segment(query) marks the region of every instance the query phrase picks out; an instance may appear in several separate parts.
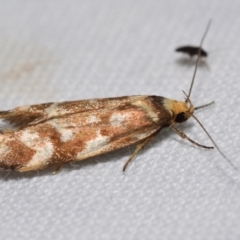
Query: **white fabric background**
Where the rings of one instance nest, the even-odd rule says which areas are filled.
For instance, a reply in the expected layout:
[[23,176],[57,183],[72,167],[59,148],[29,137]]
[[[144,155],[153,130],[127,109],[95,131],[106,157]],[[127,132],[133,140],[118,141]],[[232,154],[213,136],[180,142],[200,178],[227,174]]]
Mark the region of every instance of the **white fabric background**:
[[[6,110],[21,105],[55,101],[141,94],[158,95],[180,100],[184,97],[182,90],[188,91],[193,71],[192,63],[183,64],[184,56],[173,51],[177,46],[188,44],[198,45],[208,22],[211,17],[213,22],[203,47],[209,51],[208,63],[210,70],[204,65],[199,68],[191,99],[196,106],[215,100],[217,104],[200,111],[196,114],[226,155],[240,168],[240,129],[239,125],[240,87],[239,81],[240,71],[240,15],[240,2],[227,0],[177,1],[131,0],[73,1],[1,0],[0,5],[0,108]],[[210,151],[198,148],[183,140],[169,130],[165,130],[137,157],[124,174],[121,169],[134,148],[127,148],[85,161],[67,165],[56,175],[51,174],[54,168],[28,173],[0,172],[0,239],[166,239],[170,240],[179,239],[189,240],[206,239],[240,239],[240,172],[235,171],[216,150]],[[206,145],[211,145],[210,141],[201,129],[192,119],[180,128],[193,139]]]

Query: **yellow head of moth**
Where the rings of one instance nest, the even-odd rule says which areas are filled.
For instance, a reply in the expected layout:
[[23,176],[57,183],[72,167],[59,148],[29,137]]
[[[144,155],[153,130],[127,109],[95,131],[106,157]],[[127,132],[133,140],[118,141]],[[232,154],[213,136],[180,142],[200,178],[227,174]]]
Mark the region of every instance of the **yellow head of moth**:
[[169,111],[172,116],[171,125],[174,124],[181,123],[187,121],[192,115],[194,111],[194,107],[190,101],[187,102],[174,100],[166,98],[164,98],[164,107]]

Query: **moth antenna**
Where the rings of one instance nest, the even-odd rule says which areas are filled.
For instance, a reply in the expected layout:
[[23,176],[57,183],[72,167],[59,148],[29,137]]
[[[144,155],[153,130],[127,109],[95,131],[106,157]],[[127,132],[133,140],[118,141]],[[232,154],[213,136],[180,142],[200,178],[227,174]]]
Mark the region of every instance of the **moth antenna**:
[[229,164],[236,170],[238,171],[238,169],[225,155],[220,149],[211,136],[206,129],[198,119],[195,115],[191,114],[191,115],[198,123],[207,135],[215,147],[222,156],[222,157],[226,159]]
[[197,107],[194,107],[194,110],[196,110],[207,107],[215,103],[213,100],[212,102],[211,102],[207,104],[202,105]]
[[213,20],[209,20],[207,27],[203,36],[201,40],[200,45],[198,51],[198,55],[196,63],[194,72],[190,87],[188,95],[185,101],[187,103],[189,101],[192,89],[194,83],[197,70],[201,56],[201,50],[203,43],[204,40],[206,36],[208,31],[211,24],[211,21]]

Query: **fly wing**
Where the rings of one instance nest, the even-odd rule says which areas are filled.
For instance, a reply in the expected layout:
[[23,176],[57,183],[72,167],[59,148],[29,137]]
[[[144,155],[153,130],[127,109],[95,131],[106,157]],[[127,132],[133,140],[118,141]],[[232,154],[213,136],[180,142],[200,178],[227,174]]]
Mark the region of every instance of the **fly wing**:
[[7,111],[0,111],[0,119],[14,127],[18,129],[23,128],[27,126],[32,125],[46,121],[53,118],[60,118],[64,116],[79,113],[89,112],[105,108],[112,109],[125,105],[138,100],[139,98],[143,99],[143,96],[133,96],[131,97],[125,97],[111,98],[97,99],[87,100],[73,101],[54,103],[47,103],[34,105],[24,106],[17,107],[11,110]]

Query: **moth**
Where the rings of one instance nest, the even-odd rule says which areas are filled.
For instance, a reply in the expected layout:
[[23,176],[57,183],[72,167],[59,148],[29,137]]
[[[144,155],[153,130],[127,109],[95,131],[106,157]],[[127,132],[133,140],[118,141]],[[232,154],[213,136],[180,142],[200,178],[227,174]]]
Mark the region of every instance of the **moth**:
[[[137,153],[148,143],[153,140],[162,129],[169,127],[181,137],[187,139],[194,144],[201,147],[210,149],[214,148],[201,145],[189,138],[174,125],[187,121],[191,116],[199,122],[193,113],[196,110],[190,100],[190,96],[197,68],[198,62],[197,62],[190,89],[185,101],[178,101],[159,96],[146,96],[142,95],[100,99],[85,100],[56,103],[47,103],[35,105],[17,107],[11,110],[0,112],[0,119],[12,126],[8,128],[1,129],[0,136],[0,167],[23,172],[42,169],[54,165],[58,166],[57,171],[64,164],[73,161],[79,161],[108,152],[113,151],[136,143],[136,149],[125,164],[123,170],[125,170],[127,166]],[[217,149],[219,149],[205,129],[203,128],[210,138]],[[209,26],[209,24],[201,43],[201,46]]]
[[180,52],[188,54],[191,58],[192,57],[196,55],[198,55],[199,51],[200,52],[200,56],[203,57],[207,57],[208,55],[208,54],[203,48],[194,46],[186,45],[188,46],[183,46],[179,47],[176,49],[175,50],[176,52]]

